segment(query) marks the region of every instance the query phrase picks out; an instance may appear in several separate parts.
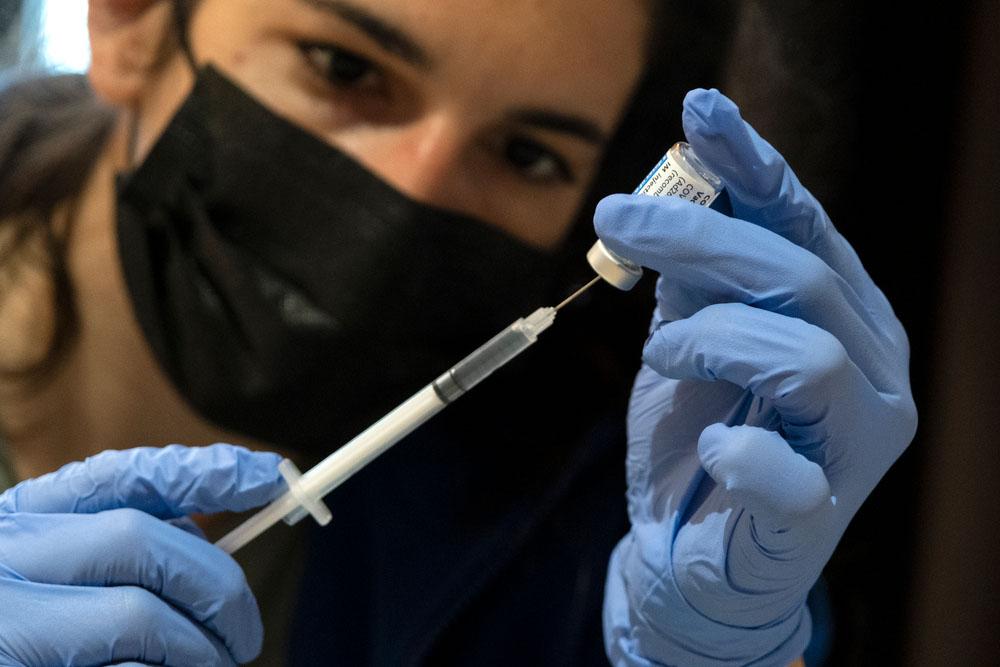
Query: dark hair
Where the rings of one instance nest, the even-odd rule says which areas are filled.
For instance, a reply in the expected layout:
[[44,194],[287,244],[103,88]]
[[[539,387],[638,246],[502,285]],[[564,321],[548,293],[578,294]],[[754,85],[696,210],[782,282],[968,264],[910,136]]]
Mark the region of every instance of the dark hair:
[[114,112],[96,100],[84,78],[79,76],[57,76],[11,84],[0,94],[0,221],[3,244],[0,248],[0,306],[5,298],[6,288],[15,282],[24,262],[37,261],[35,254],[21,251],[37,242],[46,255],[43,259],[50,271],[55,314],[50,353],[36,364],[26,368],[0,369],[0,376],[41,379],[55,366],[72,337],[76,324],[71,282],[68,278],[64,252],[65,232],[57,231],[52,221],[55,208],[79,192],[113,124]]
[[[56,328],[52,354],[30,370],[18,369],[18,374],[44,375],[58,363],[58,353],[72,337],[75,322],[71,286],[67,278],[62,240],[52,227],[53,208],[77,195],[114,122],[114,111],[98,102],[82,76],[36,78],[0,90],[0,225],[11,226],[1,238],[10,239],[0,251],[0,304],[3,298],[3,285],[16,273],[20,250],[30,238],[41,237],[48,252],[56,296]],[[577,282],[587,267],[579,260],[595,237],[588,217],[599,199],[610,192],[627,191],[681,134],[678,109],[685,90],[714,81],[731,29],[730,1],[697,2],[649,0],[652,13],[648,65],[594,183],[580,209],[579,218],[561,256],[576,259],[559,268],[565,283]],[[186,46],[186,21],[194,0],[176,0],[175,6],[181,44]],[[10,369],[0,369],[0,374],[10,374]]]

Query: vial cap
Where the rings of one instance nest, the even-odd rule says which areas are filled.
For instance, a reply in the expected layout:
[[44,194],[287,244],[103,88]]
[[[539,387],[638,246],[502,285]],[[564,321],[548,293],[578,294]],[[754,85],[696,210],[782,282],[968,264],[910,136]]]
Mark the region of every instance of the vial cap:
[[631,290],[638,282],[643,275],[641,267],[618,256],[605,247],[602,241],[598,240],[587,253],[587,259],[589,264],[600,277],[618,289],[625,291]]

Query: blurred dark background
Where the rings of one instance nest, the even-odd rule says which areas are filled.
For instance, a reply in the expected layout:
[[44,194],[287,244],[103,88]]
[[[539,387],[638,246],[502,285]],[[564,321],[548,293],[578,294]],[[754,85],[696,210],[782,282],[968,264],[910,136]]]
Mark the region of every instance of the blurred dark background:
[[854,247],[906,327],[911,341],[911,377],[921,420],[916,439],[855,518],[825,573],[834,612],[831,665],[999,665],[1000,571],[1000,524],[994,516],[1000,472],[997,425],[1000,415],[1000,247],[1000,3],[990,0],[951,3],[928,12],[869,2],[788,2],[752,0],[741,3],[733,49],[723,77],[724,92],[739,101],[746,118],[784,154]]
[[[996,127],[1000,106],[1000,1],[984,0],[902,11],[885,3],[742,0],[735,3],[735,29],[716,85],[740,105],[746,119],[788,159],[802,180],[818,197],[896,309],[909,334],[912,348],[912,381],[920,415],[917,438],[856,517],[825,573],[835,621],[829,665],[1000,665],[1000,643],[994,635],[999,622],[1000,522],[994,516],[1000,467],[996,432],[1000,429],[1000,199],[1000,133]],[[34,56],[10,31],[39,23],[17,19],[18,0],[0,0],[0,72]]]

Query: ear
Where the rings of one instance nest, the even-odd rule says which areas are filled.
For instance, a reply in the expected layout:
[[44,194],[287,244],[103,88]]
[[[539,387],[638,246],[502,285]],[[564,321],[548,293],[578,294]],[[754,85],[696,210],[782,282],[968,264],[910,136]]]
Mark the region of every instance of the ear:
[[174,3],[170,0],[90,0],[88,20],[92,57],[89,75],[91,85],[98,95],[111,104],[118,106],[135,106],[169,57],[178,51],[174,30]]

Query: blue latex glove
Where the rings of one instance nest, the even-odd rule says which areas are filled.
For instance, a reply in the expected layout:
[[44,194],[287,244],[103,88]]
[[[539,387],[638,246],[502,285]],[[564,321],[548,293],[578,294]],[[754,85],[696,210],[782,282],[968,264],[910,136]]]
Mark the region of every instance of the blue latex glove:
[[0,665],[30,666],[115,664],[129,662],[174,665],[230,665],[249,661],[260,653],[263,634],[258,608],[240,567],[226,553],[192,533],[192,524],[179,528],[165,521],[194,513],[246,510],[273,500],[285,487],[277,468],[280,457],[228,445],[201,448],[169,447],[106,452],[19,485],[0,495]]
[[855,512],[914,436],[917,420],[908,380],[909,344],[902,326],[850,246],[778,153],[742,120],[735,104],[716,90],[696,89],[685,96],[682,119],[687,139],[706,166],[723,179],[733,205],[733,217],[674,198],[614,195],[601,202],[594,217],[598,235],[612,251],[659,272],[656,310],[629,406],[627,474],[631,531],[616,547],[609,566],[604,617],[607,652],[615,665],[787,665],[802,654],[811,633],[805,599]]

